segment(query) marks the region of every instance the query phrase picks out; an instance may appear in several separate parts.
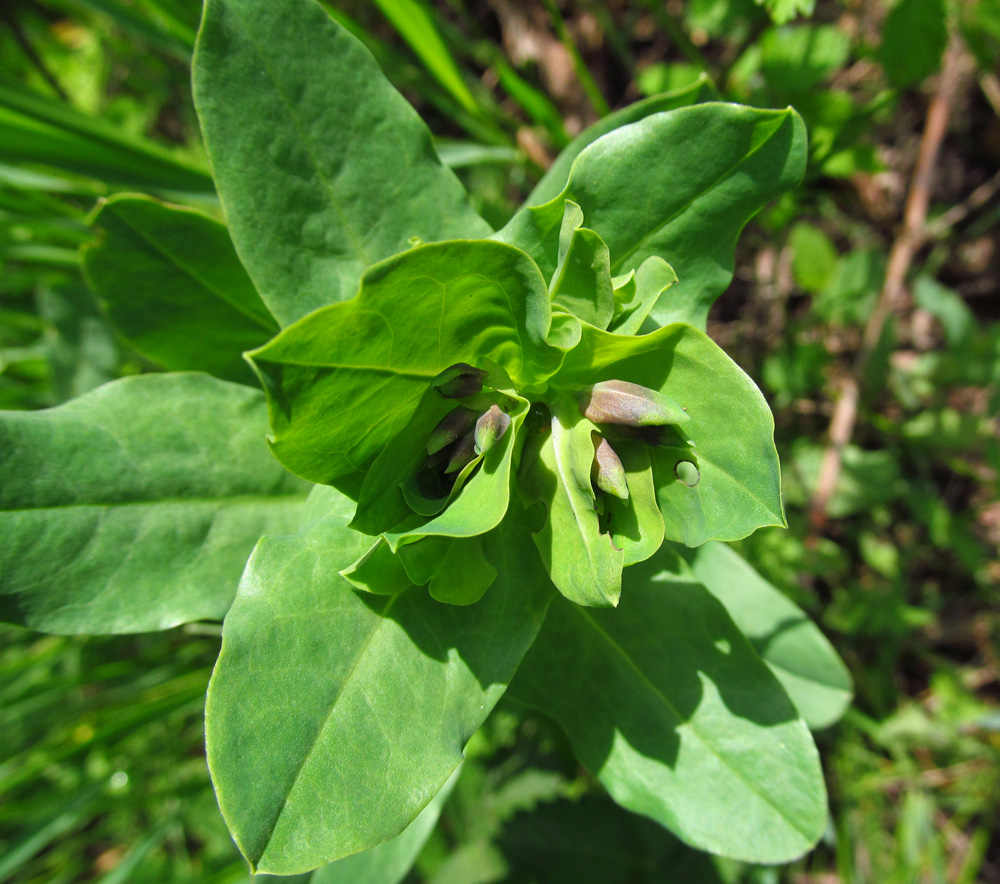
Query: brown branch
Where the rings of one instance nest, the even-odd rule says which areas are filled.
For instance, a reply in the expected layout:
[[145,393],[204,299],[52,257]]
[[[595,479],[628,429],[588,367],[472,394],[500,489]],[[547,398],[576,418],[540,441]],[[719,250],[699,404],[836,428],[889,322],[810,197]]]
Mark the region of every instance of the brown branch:
[[816,487],[809,506],[810,533],[806,543],[813,546],[826,526],[828,505],[840,477],[843,451],[851,441],[857,419],[862,382],[887,319],[903,300],[905,280],[914,256],[927,237],[926,221],[935,166],[948,127],[949,113],[959,86],[961,69],[962,49],[959,39],[953,35],[935,91],[928,108],[926,120],[903,214],[903,226],[891,248],[883,284],[875,307],[867,322],[860,347],[850,374],[844,379],[831,419],[827,446],[822,459]]

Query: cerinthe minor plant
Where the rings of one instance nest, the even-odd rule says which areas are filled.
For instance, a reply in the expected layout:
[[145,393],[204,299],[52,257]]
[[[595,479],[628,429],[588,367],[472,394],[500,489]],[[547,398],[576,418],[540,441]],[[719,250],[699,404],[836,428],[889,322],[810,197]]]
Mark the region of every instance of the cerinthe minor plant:
[[808,851],[826,824],[825,792],[809,727],[826,725],[841,713],[850,689],[837,655],[804,616],[721,543],[783,521],[772,417],[757,387],[703,331],[708,308],[731,279],[734,240],[764,202],[799,181],[805,160],[805,133],[797,114],[716,103],[706,83],[629,107],[572,143],[509,223],[495,233],[473,210],[455,176],[439,162],[422,121],[382,76],[370,54],[311,0],[207,0],[195,61],[195,97],[228,229],[206,215],[136,196],[110,199],[92,217],[100,239],[83,253],[88,276],[123,337],[168,372],[123,379],[46,413],[4,415],[0,430],[0,614],[14,622],[54,632],[129,632],[225,615],[222,650],[207,698],[207,747],[220,807],[240,848],[256,870],[299,873],[359,852],[395,868],[418,851],[466,744],[505,691],[555,719],[578,755],[620,805],[658,821],[694,847],[750,861],[781,862]]

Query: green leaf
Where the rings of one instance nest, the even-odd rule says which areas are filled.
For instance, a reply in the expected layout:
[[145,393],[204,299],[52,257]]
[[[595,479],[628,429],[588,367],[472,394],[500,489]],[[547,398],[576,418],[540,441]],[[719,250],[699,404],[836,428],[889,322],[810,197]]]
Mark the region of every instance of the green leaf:
[[901,0],[891,10],[882,29],[882,42],[876,53],[889,79],[896,87],[907,87],[920,82],[939,68],[948,38],[947,13],[944,0]]
[[826,823],[826,796],[818,755],[809,733],[779,684],[731,621],[722,605],[694,580],[679,573],[681,566],[673,553],[665,549],[648,562],[626,569],[621,603],[615,611],[594,610],[556,599],[534,646],[525,657],[510,694],[553,717],[566,732],[577,755],[624,808],[655,819],[693,847],[751,862],[784,863],[811,849]]
[[768,29],[762,36],[759,44],[761,56],[761,70],[767,82],[775,84],[780,94],[808,99],[808,93],[834,72],[846,66],[850,57],[851,39],[846,31],[835,25],[802,25],[789,27]]
[[457,178],[437,159],[428,130],[410,105],[391,87],[366,48],[330,18],[314,0],[207,0],[195,57],[193,77],[195,99],[218,188],[236,249],[263,299],[283,326],[314,309],[353,297],[364,269],[407,248],[415,238],[428,241],[488,235],[488,225],[473,211]]
[[822,291],[832,283],[838,262],[838,253],[835,246],[820,228],[804,223],[794,225],[789,237],[789,244],[792,250],[792,271],[796,284],[806,292],[815,293]]
[[[744,537],[761,526],[784,525],[778,460],[773,441],[773,419],[764,398],[751,379],[704,333],[678,322],[641,337],[620,336],[585,327],[580,344],[569,353],[552,383],[570,388],[615,378],[645,386],[681,403],[690,417],[663,445],[649,448],[667,538],[694,547],[710,539],[733,540]],[[676,473],[678,463],[693,463],[700,475],[695,485],[684,484]]]
[[736,552],[724,544],[712,542],[690,551],[678,546],[675,550],[687,560],[695,576],[726,608],[731,618],[781,683],[801,716],[812,729],[825,728],[836,722],[850,705],[852,694],[851,678],[845,666],[829,641],[803,611],[760,575]]
[[279,330],[235,254],[225,226],[207,215],[190,209],[169,206],[147,197],[119,195],[101,203],[89,222],[100,233],[97,242],[83,248],[83,264],[90,282],[121,335],[142,354],[171,371],[201,370],[229,381],[253,382],[253,374],[241,353],[258,345]]
[[615,304],[615,314],[608,330],[616,334],[625,335],[639,334],[647,318],[658,302],[662,294],[677,282],[677,277],[672,267],[657,256],[651,256],[640,265],[637,271],[630,271],[630,275],[634,274],[632,286],[623,282],[621,289],[621,302]]
[[780,25],[785,24],[793,19],[798,15],[811,16],[815,8],[815,0],[755,0],[758,6],[764,6],[774,23]]
[[206,723],[209,762],[221,808],[239,847],[257,871],[291,875],[376,845],[400,833],[439,790],[461,760],[463,746],[493,708],[537,632],[551,597],[547,580],[535,557],[522,554],[528,542],[517,522],[510,520],[483,540],[487,558],[499,572],[497,582],[478,604],[465,607],[439,604],[420,589],[380,598],[354,592],[338,573],[358,557],[370,539],[346,527],[354,504],[329,487],[315,491],[313,511],[327,514],[294,536],[262,538],[253,554],[224,627],[222,650],[209,688]]
[[59,633],[125,633],[162,629],[190,620],[221,617],[228,608],[249,552],[263,531],[289,531],[298,524],[305,488],[270,457],[263,440],[265,421],[263,398],[259,392],[198,374],[143,375],[115,381],[62,406],[36,413],[0,413],[0,554],[0,618],[40,630]]
[[550,433],[530,439],[523,454],[518,486],[522,502],[529,513],[534,509],[541,524],[532,537],[553,583],[560,592],[577,604],[607,607],[616,605],[620,594],[623,551],[614,545],[611,535],[602,530],[595,507],[596,496],[591,483],[591,468],[594,458],[593,434],[598,428],[581,416],[575,400],[562,398],[553,403]]
[[401,834],[368,850],[351,855],[315,870],[309,884],[399,884],[413,865],[423,846],[431,834],[452,791],[461,769],[459,768],[430,802],[407,827]]
[[151,142],[128,137],[110,122],[84,114],[63,103],[8,84],[0,84],[0,159],[17,162],[39,163],[92,177],[114,185],[145,188],[161,192],[178,192],[208,195],[213,193],[212,181],[208,173],[177,159],[167,150]]
[[430,536],[413,543],[399,547],[398,554],[412,582],[420,586],[427,585],[431,597],[440,602],[459,605],[468,605],[479,601],[496,579],[497,571],[484,556],[481,536],[457,537]]
[[645,118],[653,114],[717,99],[718,93],[706,73],[697,82],[676,91],[649,97],[609,114],[576,136],[559,155],[525,201],[526,206],[536,206],[547,202],[560,194],[568,181],[572,165],[577,156],[589,145],[604,135],[618,128]]
[[392,595],[410,588],[414,583],[409,576],[400,557],[393,553],[384,538],[380,538],[357,560],[339,572],[352,586],[358,589],[380,595]]
[[610,249],[612,273],[621,274],[638,267],[652,255],[670,262],[680,281],[651,311],[656,322],[684,321],[703,328],[711,305],[732,279],[735,241],[746,222],[771,199],[800,182],[805,170],[807,133],[795,110],[769,111],[722,103],[709,103],[653,115],[607,134],[582,151],[572,165],[565,190],[547,204],[521,209],[495,237],[527,250],[547,277],[555,270],[564,199],[579,204],[590,228],[598,233]]
[[498,363],[519,383],[532,380],[537,366],[551,363],[556,352],[544,343],[550,321],[547,290],[534,264],[519,250],[487,240],[450,242],[417,247],[368,270],[357,298],[319,310],[288,328],[264,347],[249,354],[268,395],[275,455],[292,471],[319,483],[334,484],[353,495],[358,493],[366,471],[387,444],[410,422],[435,376],[458,361],[480,366],[486,358]]
[[648,450],[642,443],[626,442],[615,442],[614,448],[624,466],[629,492],[628,502],[609,496],[605,496],[605,504],[609,510],[609,525],[615,546],[624,551],[623,565],[627,567],[651,557],[660,547],[664,534],[664,521],[659,509]]
[[595,232],[581,226],[584,220],[578,206],[567,199],[560,238],[558,264],[549,287],[553,308],[566,311],[599,328],[607,328],[614,311],[614,297],[610,271],[610,258],[607,246]]

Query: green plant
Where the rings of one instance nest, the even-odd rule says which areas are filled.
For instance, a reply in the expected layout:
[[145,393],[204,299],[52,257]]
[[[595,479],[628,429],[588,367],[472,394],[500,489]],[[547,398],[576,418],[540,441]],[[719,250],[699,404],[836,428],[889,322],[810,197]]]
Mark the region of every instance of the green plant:
[[[736,237],[750,216],[802,177],[806,136],[797,114],[708,102],[700,88],[630,109],[571,145],[514,218],[495,234],[472,209],[455,177],[438,161],[422,121],[384,80],[370,55],[311,0],[208,0],[195,56],[195,95],[228,229],[208,215],[141,197],[113,197],[91,217],[102,236],[84,252],[84,266],[119,334],[167,372],[122,379],[47,412],[5,415],[0,430],[2,613],[6,620],[53,632],[133,632],[225,616],[223,647],[208,695],[207,748],[221,808],[240,847],[256,870],[292,875],[334,861],[406,869],[434,822],[438,795],[503,692],[558,721],[580,758],[621,806],[652,818],[697,848],[745,860],[778,863],[808,851],[826,824],[825,791],[808,727],[835,721],[850,695],[844,667],[818,630],[719,541],[783,522],[770,412],[755,386],[702,331],[709,306],[730,281]],[[266,402],[239,356],[247,348]],[[350,875],[336,862],[317,876]],[[273,459],[262,441],[269,416]],[[136,310],[133,293],[154,279]]]

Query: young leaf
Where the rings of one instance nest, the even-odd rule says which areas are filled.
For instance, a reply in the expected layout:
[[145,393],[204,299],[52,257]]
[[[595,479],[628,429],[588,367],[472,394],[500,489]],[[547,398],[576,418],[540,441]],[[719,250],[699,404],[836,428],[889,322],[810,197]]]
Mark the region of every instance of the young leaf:
[[[544,342],[550,321],[547,288],[528,256],[508,246],[485,240],[441,243],[417,247],[369,269],[356,298],[318,310],[287,329],[265,346],[249,354],[268,395],[275,455],[292,471],[319,483],[334,484],[355,496],[368,468],[387,444],[408,424],[433,380],[445,369],[461,361],[481,367],[485,358],[497,362],[518,382],[533,379],[535,371],[560,355]],[[427,429],[428,436],[443,413]]]
[[633,290],[627,301],[623,298],[620,305],[616,303],[614,317],[607,330],[622,335],[635,335],[639,333],[648,316],[658,303],[662,294],[677,282],[676,274],[671,266],[657,256],[649,256],[635,272]]
[[560,154],[535,187],[525,202],[525,206],[537,206],[547,202],[560,194],[566,186],[574,160],[588,146],[602,136],[616,129],[654,114],[718,99],[719,94],[706,74],[702,74],[697,82],[678,90],[650,97],[633,103],[606,116],[576,136]]
[[851,702],[852,694],[851,678],[845,666],[829,641],[805,613],[759,574],[737,553],[725,544],[712,542],[691,551],[678,546],[675,550],[688,561],[696,578],[724,605],[735,623],[771,669],[808,725],[814,730],[828,727],[841,717]]
[[669,262],[680,280],[667,299],[658,302],[651,315],[660,324],[681,320],[703,328],[711,305],[731,281],[736,237],[750,218],[770,200],[801,181],[806,159],[806,132],[795,110],[772,111],[712,102],[653,115],[605,135],[583,150],[574,162],[564,191],[545,205],[521,209],[494,237],[525,249],[547,277],[555,270],[564,199],[578,203],[590,228],[600,235],[610,250],[612,274],[624,274],[655,254]]
[[279,329],[237,258],[225,226],[209,216],[187,208],[169,206],[147,197],[117,196],[101,203],[89,222],[101,235],[95,243],[82,247],[84,270],[118,331],[136,350],[171,371],[202,370],[227,380],[253,384],[253,373],[242,357],[243,351],[259,346]]
[[413,583],[407,573],[399,556],[393,553],[383,538],[378,538],[375,542],[359,559],[340,571],[341,576],[357,589],[379,595],[393,595],[412,587]]
[[579,759],[593,772],[621,806],[655,819],[693,847],[746,861],[769,863],[788,862],[813,847],[826,823],[826,796],[818,755],[808,731],[776,680],[733,624],[722,605],[692,578],[682,576],[675,555],[665,549],[651,560],[626,570],[621,603],[616,611],[601,611],[555,600],[537,640],[523,661],[510,694],[555,718],[567,734]]
[[228,608],[249,552],[262,532],[294,530],[299,520],[306,487],[280,467],[264,445],[265,410],[260,392],[198,374],[142,375],[115,381],[60,407],[38,412],[0,413],[0,575],[0,618],[40,630],[61,633],[125,633],[162,629],[190,620],[221,617]]
[[[616,378],[660,391],[683,406],[691,419],[679,426],[673,447],[649,447],[666,537],[694,547],[711,539],[736,540],[763,526],[784,524],[780,493],[779,464],[773,441],[773,417],[762,395],[747,375],[705,334],[684,324],[673,324],[641,337],[618,336],[586,327],[580,344],[569,353],[552,382],[569,388]],[[675,467],[681,462],[694,462],[700,476],[691,486],[678,478]]]
[[551,596],[544,573],[535,557],[522,554],[529,541],[515,519],[483,539],[487,558],[498,571],[497,581],[479,603],[466,607],[441,604],[417,589],[382,598],[354,592],[338,573],[360,555],[369,539],[347,527],[353,503],[326,487],[313,495],[327,515],[293,536],[262,538],[253,554],[224,627],[222,650],[209,688],[206,723],[209,762],[220,805],[238,845],[257,872],[295,874],[376,845],[402,831],[438,791],[461,760],[464,744],[490,712],[536,634]]
[[530,440],[523,453],[518,483],[521,500],[526,509],[539,511],[540,527],[532,536],[551,579],[562,594],[578,604],[607,607],[616,605],[621,591],[622,550],[614,546],[611,535],[602,531],[595,508],[595,493],[591,483],[591,467],[594,456],[592,434],[597,428],[581,416],[574,400],[563,399],[554,404],[550,430],[540,441]]
[[603,329],[609,325],[614,309],[614,298],[610,272],[610,259],[607,247],[596,233],[581,226],[584,220],[578,206],[566,200],[559,245],[558,264],[549,286],[553,308],[571,313],[584,321]]
[[315,0],[207,0],[194,61],[193,80],[195,100],[218,188],[236,249],[263,299],[283,326],[313,310],[354,296],[364,269],[407,248],[415,238],[425,241],[486,236],[490,229],[471,207],[457,178],[436,157],[429,132],[416,113],[388,82],[365,46],[331,19]]
[[459,605],[468,605],[479,601],[496,579],[497,571],[484,556],[481,536],[455,537],[430,536],[413,543],[399,546],[398,554],[412,582],[420,586],[427,585],[430,596],[440,602]]

